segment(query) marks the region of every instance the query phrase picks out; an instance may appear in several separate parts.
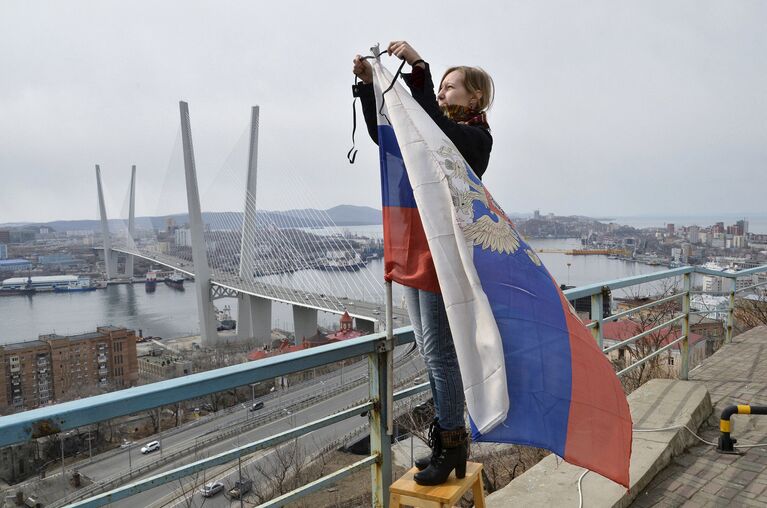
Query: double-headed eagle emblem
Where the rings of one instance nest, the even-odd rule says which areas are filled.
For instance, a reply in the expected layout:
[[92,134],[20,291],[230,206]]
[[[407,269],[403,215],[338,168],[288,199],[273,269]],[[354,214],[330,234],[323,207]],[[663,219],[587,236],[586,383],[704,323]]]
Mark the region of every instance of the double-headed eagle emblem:
[[[522,242],[511,221],[473,173],[469,174],[469,168],[457,150],[446,143],[434,152],[446,175],[458,223],[467,241],[476,246],[503,254],[513,254],[519,249]],[[541,261],[529,247],[525,246],[525,252],[534,264],[541,267]]]

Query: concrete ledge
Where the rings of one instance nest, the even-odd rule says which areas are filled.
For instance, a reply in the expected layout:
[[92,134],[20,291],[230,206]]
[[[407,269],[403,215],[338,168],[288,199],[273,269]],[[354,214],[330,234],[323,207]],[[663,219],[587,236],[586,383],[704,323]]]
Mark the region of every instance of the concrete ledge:
[[[655,475],[667,466],[673,457],[681,454],[689,446],[697,440],[686,429],[675,429],[670,431],[652,432],[634,432],[633,437],[630,475],[631,487],[629,491],[615,483],[591,471],[584,478],[582,483],[584,507],[626,507],[648,485]],[[663,379],[650,381],[631,394],[628,399],[635,429],[663,428],[684,424],[694,431],[712,414],[712,405],[708,391],[703,383]],[[567,463],[551,454],[503,488],[489,495],[486,501],[488,508],[500,508],[526,506],[578,506],[578,493],[577,482],[584,469]]]

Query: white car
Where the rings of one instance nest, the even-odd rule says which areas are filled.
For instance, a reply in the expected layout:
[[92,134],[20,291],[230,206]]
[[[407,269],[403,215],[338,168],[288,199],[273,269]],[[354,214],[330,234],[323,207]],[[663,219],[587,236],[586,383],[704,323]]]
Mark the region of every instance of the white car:
[[160,445],[159,441],[151,441],[141,448],[140,450],[142,454],[147,454],[160,449]]
[[220,481],[217,481],[206,484],[200,490],[201,495],[204,497],[211,497],[220,492],[224,490],[224,484]]
[[134,442],[125,440],[120,446],[121,449],[125,449],[129,448],[134,444],[132,443]]

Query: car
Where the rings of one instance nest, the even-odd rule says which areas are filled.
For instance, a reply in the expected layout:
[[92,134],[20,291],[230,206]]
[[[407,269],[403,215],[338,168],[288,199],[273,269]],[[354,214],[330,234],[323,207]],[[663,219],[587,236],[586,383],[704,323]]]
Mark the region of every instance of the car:
[[259,402],[253,403],[251,407],[250,406],[250,411],[256,411],[262,409],[264,406],[264,402],[260,401]]
[[159,441],[152,441],[143,446],[140,450],[142,454],[146,454],[150,453],[154,451],[160,450],[160,445]]
[[250,491],[252,487],[252,480],[248,479],[238,480],[235,483],[233,488],[228,491],[228,497],[238,499],[242,497],[242,496]]
[[200,490],[201,495],[204,497],[211,497],[218,493],[223,491],[225,486],[224,486],[223,482],[219,481],[214,481],[216,482],[211,482],[204,485]]
[[132,441],[124,440],[122,444],[120,446],[121,449],[125,449],[129,448],[134,444]]

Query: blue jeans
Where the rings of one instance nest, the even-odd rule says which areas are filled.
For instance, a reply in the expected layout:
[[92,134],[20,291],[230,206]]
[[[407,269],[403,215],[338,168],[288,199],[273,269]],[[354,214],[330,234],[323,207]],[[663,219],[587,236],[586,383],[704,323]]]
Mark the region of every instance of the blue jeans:
[[441,294],[408,287],[404,287],[409,317],[414,330],[416,343],[426,365],[439,426],[446,431],[465,428],[464,415],[465,401],[460,371],[443,299]]

